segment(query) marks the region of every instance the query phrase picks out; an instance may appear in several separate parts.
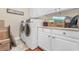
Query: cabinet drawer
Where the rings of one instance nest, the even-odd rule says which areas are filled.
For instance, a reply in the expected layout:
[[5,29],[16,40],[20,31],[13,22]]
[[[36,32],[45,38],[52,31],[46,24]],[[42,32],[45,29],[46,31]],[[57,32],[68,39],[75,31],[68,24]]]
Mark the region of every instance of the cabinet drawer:
[[10,42],[10,39],[6,39],[4,40],[0,40],[0,44],[4,45],[5,44]]
[[77,39],[79,39],[79,35],[78,37],[79,33],[79,32],[75,31],[71,31],[61,30],[52,30],[52,34],[56,34],[69,37]]
[[10,50],[10,43],[6,43],[8,44],[2,45],[0,47],[0,51],[6,51]]
[[51,29],[43,28],[43,32],[49,34],[51,33]]
[[50,34],[51,33],[51,29],[43,28],[38,28],[38,32],[43,33],[45,33]]
[[38,32],[42,33],[43,32],[43,28],[38,28]]
[[8,39],[4,40],[0,40],[0,51],[5,51],[10,50],[10,40]]

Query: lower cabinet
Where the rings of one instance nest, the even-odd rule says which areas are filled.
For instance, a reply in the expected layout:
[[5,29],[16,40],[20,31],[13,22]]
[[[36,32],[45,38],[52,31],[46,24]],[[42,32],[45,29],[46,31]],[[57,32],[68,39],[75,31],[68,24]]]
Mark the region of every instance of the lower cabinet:
[[37,37],[39,37],[38,42],[39,47],[40,47],[45,50],[49,50],[50,52],[51,48],[51,36],[48,34],[42,33],[44,34],[41,34]]
[[51,51],[50,50],[52,49],[51,44],[52,46],[51,42],[52,44],[50,31],[51,30],[47,29],[39,28],[38,31],[38,46],[45,50]]
[[[55,34],[50,32],[50,30],[48,31],[49,30],[43,31],[40,29],[38,32],[38,46],[45,50],[50,51],[78,51],[79,50],[79,46],[78,39],[73,39],[69,37],[65,37],[62,35]],[[77,41],[76,42],[76,40],[77,40]]]
[[0,40],[0,51],[9,51],[11,49],[10,44],[10,39],[3,39],[5,40]]
[[74,51],[79,50],[78,43],[73,42],[65,40],[68,38],[63,39],[61,38],[56,37],[54,38],[55,40],[55,50],[58,51]]

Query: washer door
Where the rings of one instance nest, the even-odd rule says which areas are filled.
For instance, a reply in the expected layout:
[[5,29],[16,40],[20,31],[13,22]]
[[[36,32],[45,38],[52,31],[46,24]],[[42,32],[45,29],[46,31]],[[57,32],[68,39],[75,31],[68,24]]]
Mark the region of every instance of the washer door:
[[25,34],[28,38],[30,35],[30,29],[31,31],[29,23],[26,23],[25,26]]

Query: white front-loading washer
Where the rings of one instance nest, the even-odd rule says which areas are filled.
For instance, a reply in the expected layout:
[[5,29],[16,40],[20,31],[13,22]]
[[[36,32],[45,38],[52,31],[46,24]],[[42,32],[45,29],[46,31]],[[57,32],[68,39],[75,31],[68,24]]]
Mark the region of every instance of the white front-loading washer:
[[38,32],[37,34],[38,31],[37,30],[39,26],[42,26],[42,21],[44,20],[38,19],[30,19],[30,20],[25,22],[24,30],[25,31],[21,32],[21,39],[25,42],[26,46],[32,49],[34,49],[38,47],[38,37],[37,39]]

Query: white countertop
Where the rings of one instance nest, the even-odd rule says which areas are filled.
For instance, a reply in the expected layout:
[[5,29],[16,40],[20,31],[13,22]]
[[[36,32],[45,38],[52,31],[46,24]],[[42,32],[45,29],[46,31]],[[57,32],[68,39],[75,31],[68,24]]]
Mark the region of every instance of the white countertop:
[[62,30],[73,31],[79,31],[79,29],[77,28],[68,28],[56,27],[47,27],[43,26],[39,28],[46,28],[51,29]]

